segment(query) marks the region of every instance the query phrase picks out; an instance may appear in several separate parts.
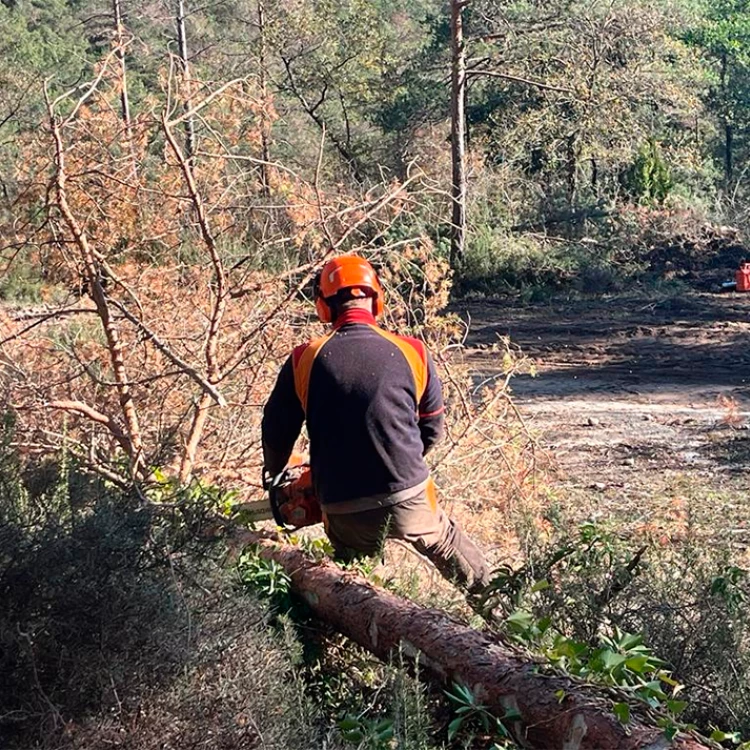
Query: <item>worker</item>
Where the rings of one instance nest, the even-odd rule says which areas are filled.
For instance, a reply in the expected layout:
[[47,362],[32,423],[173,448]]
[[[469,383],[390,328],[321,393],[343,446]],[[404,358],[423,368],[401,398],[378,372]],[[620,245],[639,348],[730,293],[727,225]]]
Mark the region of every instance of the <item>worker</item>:
[[422,341],[386,332],[375,320],[383,311],[384,293],[375,271],[365,259],[353,255],[336,257],[326,264],[315,282],[315,307],[321,321],[331,326],[327,335],[296,348],[284,364],[264,410],[262,436],[264,471],[273,476],[284,470],[305,421],[309,435],[312,479],[322,507],[324,525],[338,560],[381,554],[385,538],[404,540],[429,559],[444,576],[472,594],[482,591],[488,582],[488,568],[482,553],[456,522],[437,504],[435,487],[424,458],[442,435],[444,420],[443,390],[432,359]]

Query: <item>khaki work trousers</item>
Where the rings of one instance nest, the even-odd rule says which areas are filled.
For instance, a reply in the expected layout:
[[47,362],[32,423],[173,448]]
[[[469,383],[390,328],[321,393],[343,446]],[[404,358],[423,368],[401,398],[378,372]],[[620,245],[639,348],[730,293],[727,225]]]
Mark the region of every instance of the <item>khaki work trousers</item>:
[[328,514],[324,512],[325,529],[338,559],[349,561],[359,556],[372,556],[382,554],[385,539],[399,539],[409,543],[420,553],[429,559],[444,577],[469,592],[476,592],[489,582],[489,569],[482,553],[456,522],[440,508],[435,498],[434,485],[430,482],[426,488],[416,496],[393,505],[351,513]]

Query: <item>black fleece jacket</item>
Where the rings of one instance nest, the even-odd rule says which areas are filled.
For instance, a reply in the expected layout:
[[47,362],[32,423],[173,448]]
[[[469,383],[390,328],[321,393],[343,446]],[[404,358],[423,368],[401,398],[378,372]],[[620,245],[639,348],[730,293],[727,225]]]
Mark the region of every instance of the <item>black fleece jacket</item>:
[[331,333],[320,339],[296,348],[283,366],[264,410],[262,429],[265,469],[274,474],[280,472],[287,462],[305,420],[310,440],[310,458],[314,484],[322,503],[329,504],[382,494],[389,494],[415,486],[428,478],[428,470],[423,457],[442,435],[444,416],[442,389],[431,357],[422,341],[389,333],[378,327],[372,315],[362,309],[350,309],[338,318]]

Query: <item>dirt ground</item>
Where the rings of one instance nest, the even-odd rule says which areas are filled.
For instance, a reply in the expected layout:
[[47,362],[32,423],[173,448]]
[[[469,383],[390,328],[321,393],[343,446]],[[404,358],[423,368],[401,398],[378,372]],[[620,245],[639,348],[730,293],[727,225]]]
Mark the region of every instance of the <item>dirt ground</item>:
[[720,513],[720,522],[741,540],[750,542],[749,478],[750,474],[750,302],[750,295],[693,293],[656,299],[637,296],[566,301],[521,306],[506,302],[478,302],[463,306],[462,314],[470,320],[468,358],[479,381],[498,372],[496,356],[486,348],[506,336],[532,360],[537,374],[515,376],[511,386],[524,417],[551,459],[553,469],[552,490],[564,498],[577,514],[619,517],[620,521],[646,524],[670,514],[676,503],[689,506],[695,515]]

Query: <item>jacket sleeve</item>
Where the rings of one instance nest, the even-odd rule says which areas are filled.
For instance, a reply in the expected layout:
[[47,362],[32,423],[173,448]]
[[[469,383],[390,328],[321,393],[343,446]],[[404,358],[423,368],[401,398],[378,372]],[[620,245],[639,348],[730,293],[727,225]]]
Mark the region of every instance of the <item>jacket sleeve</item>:
[[428,370],[428,382],[423,396],[419,404],[419,416],[418,423],[423,446],[424,455],[441,439],[444,429],[444,416],[445,408],[443,399],[441,383],[433,360],[430,354],[426,351],[426,358]]
[[276,475],[284,469],[291,455],[295,443],[300,433],[304,419],[304,413],[295,389],[292,357],[289,357],[282,367],[272,392],[265,406],[261,427],[264,462],[264,469],[272,475]]

